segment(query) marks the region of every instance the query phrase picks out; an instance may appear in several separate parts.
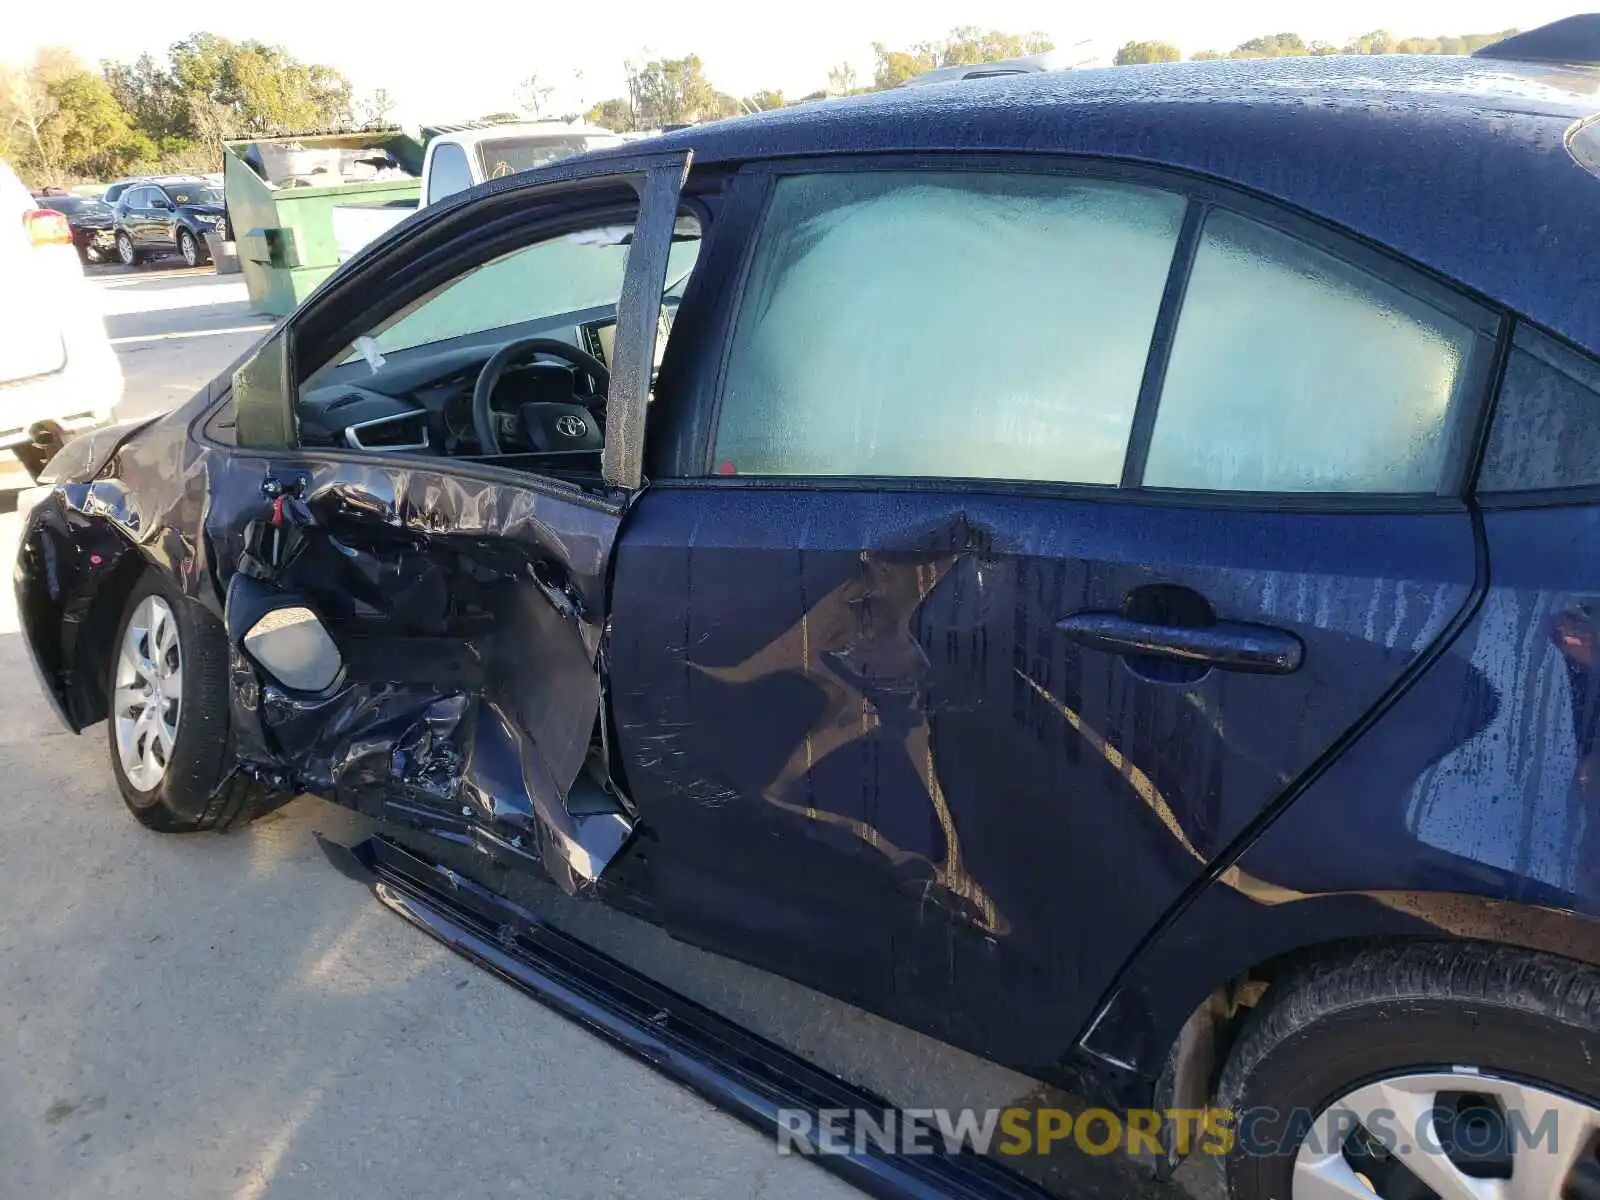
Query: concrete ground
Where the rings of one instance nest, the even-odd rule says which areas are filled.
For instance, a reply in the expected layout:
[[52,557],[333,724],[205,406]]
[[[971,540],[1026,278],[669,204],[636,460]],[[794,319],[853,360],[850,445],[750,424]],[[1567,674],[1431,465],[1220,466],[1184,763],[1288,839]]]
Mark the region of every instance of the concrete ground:
[[108,332],[123,368],[125,391],[117,416],[130,419],[180,404],[257,342],[276,320],[250,311],[242,275],[217,276],[208,268],[190,269],[91,267],[92,289],[100,300]]
[[[176,837],[147,833],[125,812],[110,775],[103,725],[75,738],[58,726],[32,680],[9,589],[0,590],[0,890],[0,1113],[0,1197],[296,1198],[547,1196],[825,1197],[855,1193],[806,1161],[777,1155],[772,1142],[443,949],[378,906],[368,891],[329,867],[313,835],[353,844],[365,831],[349,812],[305,797],[237,834]],[[656,930],[599,907],[577,904],[551,889],[545,915],[604,950],[903,1106],[999,1106],[1017,1101],[1073,1103],[1023,1078],[777,978],[674,943]],[[174,405],[248,349],[271,322],[250,313],[238,278],[174,270],[96,268],[92,286],[126,371],[123,417]],[[1073,1196],[1178,1197],[1118,1160],[1063,1154],[1029,1169]],[[0,559],[15,554],[17,516],[0,516]]]

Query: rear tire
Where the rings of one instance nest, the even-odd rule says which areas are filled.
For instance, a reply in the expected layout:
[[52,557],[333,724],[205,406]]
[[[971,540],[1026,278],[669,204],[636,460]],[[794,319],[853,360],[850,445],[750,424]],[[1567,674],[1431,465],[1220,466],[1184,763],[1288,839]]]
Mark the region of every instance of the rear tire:
[[233,774],[228,686],[228,643],[221,622],[205,608],[183,596],[158,569],[149,568],[129,593],[107,662],[108,744],[115,780],[130,811],[145,827],[161,832],[186,832],[242,825],[274,807],[278,798],[246,776]]
[[125,267],[136,267],[140,262],[142,257],[129,234],[125,232],[118,232],[116,236],[116,247],[119,260]]
[[[1589,1195],[1600,1179],[1600,1064],[1592,1052],[1600,1032],[1600,970],[1553,956],[1480,943],[1412,942],[1373,946],[1342,962],[1310,964],[1274,983],[1241,1032],[1218,1084],[1218,1105],[1236,1114],[1237,1140],[1227,1155],[1228,1190],[1233,1200],[1298,1200],[1305,1196],[1368,1195],[1384,1200],[1443,1194],[1475,1194],[1481,1163],[1462,1165],[1464,1150],[1439,1151],[1472,1120],[1489,1120],[1498,1107],[1501,1130],[1510,1127],[1508,1157],[1495,1165],[1510,1195]],[[1383,1114],[1399,1153],[1375,1153],[1364,1129],[1328,1127],[1328,1113]],[[1545,1188],[1538,1139],[1540,1113],[1558,1109],[1556,1146],[1574,1157]],[[1535,1143],[1518,1142],[1512,1112],[1523,1111]],[[1441,1126],[1432,1114],[1439,1106],[1457,1115]]]

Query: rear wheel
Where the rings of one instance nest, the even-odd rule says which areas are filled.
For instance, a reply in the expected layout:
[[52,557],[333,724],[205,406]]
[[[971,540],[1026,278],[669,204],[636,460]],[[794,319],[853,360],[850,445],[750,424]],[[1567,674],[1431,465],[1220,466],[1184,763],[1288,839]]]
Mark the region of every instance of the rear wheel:
[[1476,943],[1414,943],[1376,947],[1344,962],[1309,966],[1276,983],[1242,1032],[1223,1074],[1218,1103],[1235,1114],[1235,1143],[1228,1155],[1229,1191],[1239,1200],[1600,1200],[1600,1067],[1591,1051],[1600,1035],[1600,971],[1562,959]]
[[232,776],[227,685],[228,646],[220,622],[206,610],[181,595],[158,570],[149,569],[130,592],[112,649],[107,678],[109,749],[117,784],[130,810],[143,825],[162,832],[182,832],[242,824],[270,807],[270,795],[248,778]]
[[131,267],[138,265],[140,261],[140,255],[130,235],[124,231],[119,231],[116,236],[116,247],[119,260],[124,266]]

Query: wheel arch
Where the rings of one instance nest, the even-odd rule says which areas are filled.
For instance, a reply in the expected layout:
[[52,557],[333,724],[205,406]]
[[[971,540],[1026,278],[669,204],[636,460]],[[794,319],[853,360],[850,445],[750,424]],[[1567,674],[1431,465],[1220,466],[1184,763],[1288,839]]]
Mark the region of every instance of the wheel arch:
[[57,501],[55,511],[31,522],[19,551],[16,579],[20,624],[42,681],[59,714],[76,733],[106,718],[105,666],[129,592],[152,562],[113,522],[102,518],[82,517],[69,529]]
[[1550,954],[1600,968],[1600,920],[1572,911],[1460,893],[1405,891],[1325,894],[1277,904],[1263,904],[1230,889],[1213,887],[1130,963],[1080,1036],[1065,1073],[1076,1086],[1126,1107],[1198,1107],[1208,1102],[1240,1021],[1285,973],[1309,962],[1338,962],[1377,943],[1416,940],[1471,942]]

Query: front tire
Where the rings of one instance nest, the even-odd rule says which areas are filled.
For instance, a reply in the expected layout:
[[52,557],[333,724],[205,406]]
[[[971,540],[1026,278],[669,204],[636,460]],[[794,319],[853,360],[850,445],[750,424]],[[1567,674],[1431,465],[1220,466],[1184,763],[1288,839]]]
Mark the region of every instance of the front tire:
[[146,827],[161,832],[187,832],[243,824],[270,808],[270,794],[248,778],[232,775],[228,686],[228,645],[222,625],[210,612],[180,594],[165,576],[153,567],[144,573],[129,594],[111,651],[106,680],[108,741],[114,777],[130,812]]
[[179,236],[179,250],[185,264],[192,268],[201,265],[205,260],[206,255],[197,238],[188,230],[181,230]]
[[116,236],[116,247],[119,260],[125,267],[134,267],[138,265],[141,259],[140,254],[129,234],[125,232],[118,232]]
[[1275,982],[1241,1032],[1217,1089],[1219,1106],[1235,1113],[1235,1141],[1226,1158],[1232,1200],[1418,1200],[1479,1196],[1487,1188],[1509,1200],[1553,1200],[1600,1195],[1600,1063],[1592,1051],[1600,1037],[1600,970],[1556,957],[1479,943],[1413,942],[1375,946],[1341,962],[1308,965]]

